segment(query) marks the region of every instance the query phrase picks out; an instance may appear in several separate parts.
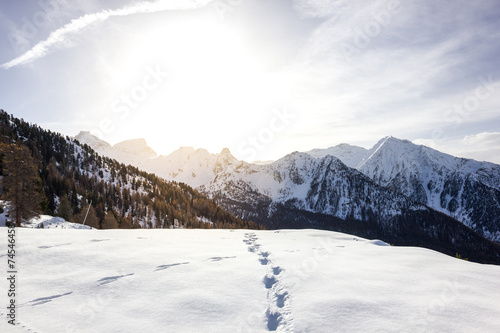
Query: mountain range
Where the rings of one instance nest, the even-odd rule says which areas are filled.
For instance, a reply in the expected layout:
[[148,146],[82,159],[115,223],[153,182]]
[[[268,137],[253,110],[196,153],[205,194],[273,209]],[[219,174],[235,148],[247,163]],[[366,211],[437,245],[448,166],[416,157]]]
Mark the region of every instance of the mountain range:
[[[76,139],[91,146],[100,153],[134,165],[167,179],[186,183],[213,197],[226,197],[227,201],[251,201],[260,196],[262,201],[269,201],[269,206],[284,204],[301,210],[332,215],[344,219],[350,215],[360,220],[362,212],[361,207],[375,209],[385,218],[394,213],[400,214],[408,206],[423,208],[427,206],[454,218],[490,240],[500,242],[500,165],[455,157],[421,145],[416,145],[409,141],[386,136],[370,149],[344,144],[324,149],[316,149],[303,153],[295,152],[269,164],[252,164],[237,160],[226,148],[220,154],[210,154],[206,149],[181,148],[167,156],[157,156],[143,139],[129,141],[112,146],[86,132],[81,132]],[[360,204],[361,197],[353,184],[363,179],[363,174],[380,186],[372,197],[363,188],[363,196],[369,197],[370,205]],[[400,209],[396,202],[405,201],[407,197],[411,203]],[[349,184],[344,182],[350,175],[354,180]],[[405,195],[404,199],[397,194]],[[391,199],[383,198],[389,195]],[[246,216],[242,211],[240,215]]]
[[[144,141],[133,140],[141,146],[133,145],[129,152],[122,143],[111,146],[86,132],[81,132],[75,139],[91,146],[98,152],[114,158],[124,163],[136,162],[136,166],[170,181],[186,183],[213,199],[219,205],[242,219],[251,220],[270,228],[317,228],[351,233],[364,237],[379,238],[397,244],[429,247],[452,255],[454,244],[475,247],[482,236],[496,242],[500,241],[500,192],[499,188],[500,166],[490,163],[457,158],[411,142],[390,137],[383,138],[371,149],[344,144],[326,149],[317,149],[307,152],[294,152],[276,161],[265,164],[254,164],[236,159],[227,148],[216,154],[211,154],[207,150],[188,147],[181,148],[167,156],[156,156]],[[499,244],[490,243],[493,248]]]
[[[87,224],[97,229],[166,228],[245,228],[260,229],[258,225],[238,218],[218,206],[211,200],[188,185],[175,182],[168,182],[153,174],[145,172],[133,166],[120,163],[114,159],[98,154],[88,145],[83,145],[71,138],[46,130],[17,118],[0,109],[0,178],[2,186],[0,190],[2,196],[6,196],[4,177],[22,177],[22,175],[6,171],[4,163],[13,146],[24,149],[31,154],[31,160],[25,158],[22,162],[33,166],[32,170],[36,174],[36,190],[40,196],[39,208],[35,202],[30,209],[46,215],[56,215],[68,221],[81,223],[85,220]],[[100,150],[141,154],[152,154],[152,150],[142,150],[146,141],[136,140],[112,147],[97,139],[92,145],[97,145]],[[2,202],[0,206],[2,211],[10,210],[11,202]]]

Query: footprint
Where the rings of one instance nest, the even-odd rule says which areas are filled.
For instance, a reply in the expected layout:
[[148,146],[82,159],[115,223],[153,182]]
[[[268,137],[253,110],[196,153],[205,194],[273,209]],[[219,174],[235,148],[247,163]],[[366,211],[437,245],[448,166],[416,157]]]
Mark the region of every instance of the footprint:
[[229,257],[212,257],[207,259],[207,260],[216,261],[221,261],[225,259],[229,259],[236,258],[236,256],[233,256]]
[[255,244],[251,246],[248,249],[249,252],[253,252],[257,251],[260,247],[260,245],[259,244]]
[[30,301],[30,303],[34,303],[33,306],[40,305],[50,302],[54,299],[72,294],[72,292],[68,292],[68,293],[57,295],[50,296],[46,297],[38,298]]
[[267,258],[268,257],[270,253],[268,252],[262,252],[261,255],[262,257]]
[[264,278],[264,283],[266,288],[268,289],[272,288],[272,287],[277,281],[275,277],[274,276],[270,276],[266,275]]
[[269,262],[270,261],[266,258],[260,258],[259,260],[262,266],[263,265],[267,265]]
[[37,248],[42,249],[47,249],[49,248],[62,246],[71,245],[71,243],[64,243],[66,244],[61,244],[49,246],[40,246]]
[[189,264],[189,262],[184,262],[180,263],[177,263],[164,265],[160,265],[156,267],[155,271],[158,271],[168,269],[168,268],[176,266]]
[[109,239],[93,239],[89,241],[94,242],[99,242],[111,240]]
[[266,312],[267,322],[267,326],[269,331],[276,331],[282,319],[282,315],[280,313],[274,312],[275,313],[272,312],[268,309]]
[[276,297],[277,297],[276,304],[278,308],[283,308],[285,304],[285,300],[287,299],[288,293],[286,292],[282,294],[277,294]]
[[278,275],[284,270],[282,269],[278,266],[272,268],[273,272],[274,275]]
[[96,282],[102,282],[98,285],[102,286],[102,285],[111,283],[116,281],[121,278],[134,275],[134,273],[131,273],[129,274],[117,276],[106,277],[99,280]]

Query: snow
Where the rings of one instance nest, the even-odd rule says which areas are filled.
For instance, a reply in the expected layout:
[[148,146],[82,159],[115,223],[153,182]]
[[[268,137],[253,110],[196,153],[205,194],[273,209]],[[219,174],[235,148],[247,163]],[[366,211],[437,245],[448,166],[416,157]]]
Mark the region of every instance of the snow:
[[157,155],[155,151],[147,145],[145,139],[131,139],[133,140],[128,140],[118,143],[113,146],[114,149],[120,151],[125,154],[135,155],[137,159],[138,158],[144,158],[146,159],[155,158]]
[[316,158],[322,158],[329,155],[339,158],[341,161],[349,167],[354,168],[358,165],[366,154],[368,150],[362,147],[342,143],[342,144],[325,149],[314,149],[306,153]]
[[121,163],[135,165],[141,165],[146,162],[157,157],[157,155],[155,151],[147,145],[145,139],[136,139],[128,140],[118,143],[113,146],[86,131],[82,131],[74,138],[83,144],[87,144],[97,152],[102,155],[115,159]]
[[54,217],[47,215],[40,215],[40,216],[33,218],[28,222],[23,224],[24,227],[33,228],[46,228],[51,229],[55,228],[62,229],[91,229],[90,226],[83,225],[79,223],[75,223],[69,222],[64,219],[60,217]]
[[[393,247],[376,240],[372,241],[341,233],[313,230],[252,231],[246,230],[107,230],[31,229],[17,228],[16,233],[18,254],[17,327],[8,326],[4,306],[0,310],[0,332],[267,332],[274,329],[278,332],[472,332],[500,332],[500,267],[473,263],[449,257],[427,249],[406,247]],[[7,279],[1,278],[0,290],[7,290]],[[0,237],[0,247],[5,250],[7,237]],[[7,302],[6,293],[1,292],[2,304]]]
[[[47,215],[39,215],[39,216],[32,218],[28,221],[22,220],[21,225],[27,228],[40,228],[51,229],[55,228],[62,229],[91,229],[91,227],[83,225],[79,223],[75,223],[69,222],[64,219],[60,217],[55,217]],[[8,218],[12,219],[10,216],[10,207],[11,203],[8,201],[0,200],[0,205],[4,211],[0,215],[0,227],[5,227]]]
[[[473,209],[465,205],[473,198],[473,193],[464,193],[464,181],[457,195],[449,196],[447,201],[441,200],[451,187],[451,181],[470,179],[500,191],[500,166],[490,163],[457,158],[424,146],[418,146],[407,140],[402,140],[389,136],[382,139],[370,149],[344,144],[324,149],[315,149],[305,153],[295,152],[269,164],[251,164],[238,160],[232,156],[228,149],[224,149],[218,154],[210,154],[207,150],[184,147],[167,156],[159,156],[154,158],[150,155],[140,159],[141,154],[110,154],[109,148],[116,152],[116,146],[132,146],[131,150],[136,151],[136,146],[146,151],[150,150],[143,139],[135,140],[112,146],[87,135],[81,135],[80,140],[88,143],[100,153],[116,158],[122,162],[131,163],[145,171],[154,173],[167,180],[185,183],[212,197],[222,194],[238,202],[248,199],[250,193],[257,193],[268,198],[276,203],[292,202],[299,209],[335,215],[340,218],[345,218],[352,208],[351,198],[347,196],[350,192],[344,179],[322,179],[321,186],[329,182],[336,188],[345,189],[337,207],[324,204],[314,207],[308,197],[311,190],[312,182],[320,180],[323,162],[331,162],[332,158],[337,158],[349,167],[353,168],[367,176],[383,187],[395,188],[397,192],[408,197],[415,202],[414,209],[425,209],[425,205],[455,218],[470,227],[476,223],[475,231],[482,233],[494,241],[500,240],[500,231],[485,227],[488,217],[472,219],[472,216],[481,216],[481,210],[486,210],[491,204]],[[400,214],[400,207],[382,208],[371,206],[371,210],[378,211],[387,216]],[[452,199],[458,203],[457,209],[451,209],[448,202]],[[360,219],[362,214],[357,206],[354,217]],[[342,163],[334,163],[340,169],[344,168]]]

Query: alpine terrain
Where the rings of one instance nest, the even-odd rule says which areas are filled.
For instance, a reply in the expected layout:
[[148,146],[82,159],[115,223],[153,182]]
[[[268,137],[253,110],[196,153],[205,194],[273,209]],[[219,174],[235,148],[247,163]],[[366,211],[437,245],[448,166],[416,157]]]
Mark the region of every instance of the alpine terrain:
[[[362,167],[352,168],[361,164],[367,168],[371,156],[375,157],[380,151],[377,146],[370,150],[345,144],[325,150],[317,150],[307,153],[295,152],[269,164],[253,164],[238,160],[225,148],[218,154],[211,154],[204,149],[182,148],[167,156],[150,157],[141,161],[140,167],[167,179],[188,184],[213,199],[224,208],[241,218],[254,221],[270,228],[306,228],[310,227],[352,233],[362,237],[379,238],[398,245],[424,246],[453,255],[466,253],[469,259],[478,260],[488,257],[487,262],[496,262],[499,245],[488,241],[459,221],[447,211],[435,209],[430,203],[380,181]],[[103,154],[110,154],[123,161],[130,161],[135,153],[115,150],[110,153],[103,150]],[[83,131],[75,139],[91,144],[100,140]],[[487,223],[493,226],[481,233],[485,235],[496,235],[492,230],[499,228],[494,220]],[[382,169],[392,165],[389,161],[375,169],[385,175]],[[452,194],[442,196],[448,205],[453,198]],[[497,166],[490,164],[490,170],[498,170]],[[140,151],[148,151],[146,144]],[[401,141],[388,138],[384,141]],[[451,189],[448,184],[443,189]],[[99,146],[94,146],[99,152]]]

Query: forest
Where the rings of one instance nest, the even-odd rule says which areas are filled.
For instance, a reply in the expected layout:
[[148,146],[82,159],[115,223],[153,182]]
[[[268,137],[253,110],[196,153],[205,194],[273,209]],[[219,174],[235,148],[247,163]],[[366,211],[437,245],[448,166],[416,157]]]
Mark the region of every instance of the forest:
[[[119,163],[115,160],[99,155],[87,145],[83,145],[74,139],[39,127],[0,110],[0,165],[2,180],[2,198],[12,202],[13,206],[19,205],[18,218],[29,218],[37,214],[43,214],[59,216],[71,222],[82,223],[86,217],[86,224],[99,229],[164,228],[176,227],[195,228],[232,228],[263,229],[259,224],[238,218],[220,207],[216,203],[186,184],[167,181],[153,174],[142,171],[135,167]],[[14,188],[12,184],[19,177],[24,179],[22,187]],[[22,163],[25,167],[19,168]]]

